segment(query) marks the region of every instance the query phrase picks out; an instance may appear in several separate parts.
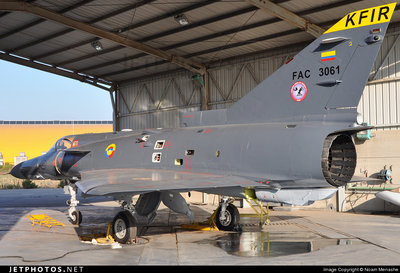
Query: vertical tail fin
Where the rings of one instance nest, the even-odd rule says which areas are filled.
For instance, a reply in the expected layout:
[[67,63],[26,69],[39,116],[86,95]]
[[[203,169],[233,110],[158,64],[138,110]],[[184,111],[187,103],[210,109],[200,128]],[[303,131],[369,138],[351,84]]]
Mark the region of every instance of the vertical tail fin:
[[372,67],[381,45],[396,4],[392,3],[349,13],[317,39],[299,53],[288,63],[284,65],[245,96],[227,110],[227,117],[228,123],[278,121],[291,121],[315,119],[322,119],[341,110],[351,111],[355,112]]

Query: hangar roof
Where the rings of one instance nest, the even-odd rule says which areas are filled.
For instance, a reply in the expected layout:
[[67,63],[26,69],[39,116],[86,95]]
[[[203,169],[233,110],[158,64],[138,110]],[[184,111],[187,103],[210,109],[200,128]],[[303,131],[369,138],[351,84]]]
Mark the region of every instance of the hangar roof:
[[[0,1],[0,59],[6,60],[76,79],[101,87],[173,70],[184,68],[200,74],[208,65],[232,58],[310,41],[351,11],[363,9],[392,2],[380,0],[275,0],[268,1],[250,0],[115,0],[28,0],[24,1]],[[392,24],[400,21],[400,14],[397,7],[392,19]]]

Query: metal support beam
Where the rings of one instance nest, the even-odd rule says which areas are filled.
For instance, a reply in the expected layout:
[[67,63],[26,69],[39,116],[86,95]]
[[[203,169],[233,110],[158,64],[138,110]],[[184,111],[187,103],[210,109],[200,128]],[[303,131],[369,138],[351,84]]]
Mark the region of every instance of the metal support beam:
[[[131,10],[136,9],[145,5],[151,3],[156,0],[140,0],[140,1],[111,12],[102,15],[85,22],[85,23],[90,24],[94,24],[101,21]],[[56,32],[33,41],[20,45],[17,47],[6,51],[10,52],[15,52],[19,50],[34,46],[47,41],[61,36],[74,31],[74,29],[68,29]],[[78,42],[61,49],[57,49],[53,51],[44,53],[39,55],[33,56],[31,58],[36,60],[71,49],[77,47],[81,46],[85,44],[89,44],[100,39],[96,37],[88,40]]]
[[89,76],[81,74],[74,73],[73,71],[68,71],[63,69],[59,69],[55,67],[36,62],[23,58],[14,55],[10,55],[5,53],[0,53],[0,59],[18,64],[37,69],[47,72],[55,74],[80,81],[86,83],[90,84],[97,87],[110,92],[110,88],[102,85],[103,84],[108,85],[112,85],[112,82],[107,82],[99,79],[95,79]]
[[[41,18],[27,24],[20,26],[5,33],[1,35],[0,34],[0,39],[3,39],[7,37],[16,33],[21,32],[27,29],[44,22],[46,21],[45,19]],[[71,6],[69,6],[59,11],[57,11],[61,14],[63,14],[73,10],[90,3],[91,2],[95,1],[93,0],[84,0]]]
[[[281,21],[277,18],[272,18],[238,27],[213,33],[203,36],[187,40],[166,46],[160,49],[165,51],[205,41],[236,33],[241,31],[250,30],[261,26],[265,26]],[[256,10],[258,8],[254,6],[248,8],[242,9],[232,12],[227,13],[217,17],[208,19],[180,28],[180,30],[188,30],[191,26],[195,25],[196,27],[201,26],[221,20]],[[98,64],[88,66],[81,68],[81,71],[86,72],[92,70],[96,70],[101,68],[136,59],[144,56],[144,54],[140,53],[131,56],[109,61]],[[337,3],[333,3],[302,11],[298,13],[298,16],[310,15],[316,12],[325,11],[337,7],[361,1],[362,0],[343,0]],[[164,32],[150,36],[141,39],[140,42],[144,42],[149,41],[151,37],[159,38],[165,35],[179,32],[178,29],[174,32],[170,31]],[[110,76],[121,73],[121,71],[110,72]],[[337,20],[329,21],[327,25],[330,25],[337,22]],[[296,33],[300,32],[296,29],[291,31],[291,33]],[[225,46],[219,48],[216,50],[223,50]],[[277,36],[267,36],[272,38]],[[89,40],[86,44],[90,43]],[[69,48],[64,49],[68,50]]]
[[21,11],[30,13],[49,20],[54,21],[69,27],[86,32],[98,37],[110,40],[124,46],[138,50],[150,55],[155,56],[189,70],[203,75],[205,71],[205,66],[201,64],[180,56],[174,55],[147,45],[99,28],[86,23],[81,22],[59,14],[55,12],[36,5],[24,2],[10,1],[6,2],[0,2],[0,10],[7,11]]
[[207,70],[206,73],[203,75],[204,85],[201,89],[201,110],[209,110],[209,96],[210,98],[209,91],[209,73]]
[[323,34],[325,30],[313,23],[305,19],[286,9],[268,0],[244,0],[247,2],[272,15],[281,19],[307,32],[316,37],[318,37]]
[[119,131],[119,120],[118,109],[117,100],[119,89],[118,85],[116,84],[114,84],[111,88],[109,92],[113,110],[113,130],[115,131]]
[[[142,43],[150,41],[170,35],[188,30],[218,21],[222,20],[257,10],[259,8],[252,6],[250,7],[223,14],[219,16],[206,19],[191,23],[185,26],[180,26],[167,31],[163,31],[137,40],[137,41]],[[90,54],[85,56],[64,61],[65,65],[71,63],[96,56],[98,56],[121,49],[119,45],[112,48],[109,48],[107,52],[105,50],[98,52],[95,54]],[[180,14],[184,11],[188,11],[193,9],[198,8],[200,3],[197,3],[193,5],[184,9],[180,9],[173,13],[167,13],[170,14]],[[132,26],[139,27],[144,25],[142,21],[127,27],[121,28],[121,31],[112,31],[115,33],[122,33],[126,29],[130,30]],[[163,15],[148,19],[148,23],[153,23],[159,20],[167,18],[173,16],[167,16]],[[135,59],[143,56],[146,54],[140,53],[126,58],[130,59]],[[82,71],[88,70],[92,70],[96,65],[90,65],[92,66],[83,69]],[[207,1],[201,3],[203,6],[207,4],[215,2],[216,1]],[[64,50],[62,48],[54,52],[62,52],[71,48],[70,46]],[[159,48],[165,51],[171,49],[170,46]],[[100,66],[104,66],[107,64],[112,65],[113,60],[106,63],[100,64]],[[46,57],[50,54],[44,54],[38,58]],[[92,42],[88,40],[83,44],[88,44]],[[115,60],[113,61],[120,62],[119,60]],[[80,46],[79,42],[76,46]],[[37,59],[37,56],[32,58]],[[276,19],[277,22],[280,19]],[[228,35],[229,33],[225,34]]]

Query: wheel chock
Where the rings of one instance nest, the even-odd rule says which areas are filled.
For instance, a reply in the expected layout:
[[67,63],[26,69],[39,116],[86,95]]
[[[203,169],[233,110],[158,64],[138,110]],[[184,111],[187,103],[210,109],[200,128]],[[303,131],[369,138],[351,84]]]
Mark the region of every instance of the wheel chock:
[[217,210],[217,208],[205,223],[201,223],[185,224],[181,225],[181,228],[186,229],[196,230],[205,231],[219,231],[218,227],[216,226],[215,219]]
[[89,242],[95,245],[111,245],[115,243],[115,241],[111,234],[111,227],[112,223],[109,223],[106,234],[102,233],[85,235],[84,236],[80,236],[80,240],[84,242]]
[[216,227],[211,226],[207,223],[202,224],[200,223],[196,223],[192,224],[185,224],[181,225],[181,228],[186,229],[194,230],[207,231],[216,231],[220,230]]

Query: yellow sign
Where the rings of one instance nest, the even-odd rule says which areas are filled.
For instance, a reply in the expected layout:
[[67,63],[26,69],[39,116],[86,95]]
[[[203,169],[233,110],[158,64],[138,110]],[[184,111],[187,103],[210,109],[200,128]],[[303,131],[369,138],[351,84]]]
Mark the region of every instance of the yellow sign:
[[395,9],[396,3],[388,4],[367,9],[356,11],[348,14],[333,26],[324,33],[327,33],[360,27],[382,23],[389,22]]

